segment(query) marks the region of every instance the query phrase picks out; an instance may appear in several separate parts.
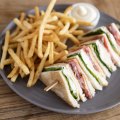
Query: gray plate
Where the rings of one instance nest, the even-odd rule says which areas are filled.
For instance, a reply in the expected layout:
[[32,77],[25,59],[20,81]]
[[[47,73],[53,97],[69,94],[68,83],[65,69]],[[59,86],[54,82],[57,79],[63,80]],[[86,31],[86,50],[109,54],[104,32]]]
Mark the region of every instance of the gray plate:
[[[71,107],[70,107],[63,101],[53,93],[51,92],[46,92],[42,89],[45,87],[39,80],[38,82],[35,86],[31,88],[27,88],[26,85],[27,82],[25,78],[24,80],[19,77],[14,85],[6,76],[10,72],[10,68],[11,67],[7,66],[3,69],[5,70],[0,70],[0,73],[4,80],[12,90],[18,94],[20,96],[31,103],[39,107],[49,110],[62,113],[73,114],[88,114],[97,112],[105,110],[113,107],[119,104],[120,100],[120,93],[119,95],[120,89],[120,69],[113,73],[111,77],[108,81],[109,81],[109,86],[105,88],[104,89],[102,92],[97,92],[95,97],[91,100],[86,101],[88,102],[82,103],[81,101],[81,108],[79,109],[75,109]],[[119,24],[119,22],[113,18],[101,12],[101,17],[98,26],[106,25],[112,22]],[[15,27],[14,23],[12,21],[5,29],[2,33],[0,37],[0,58],[1,56],[1,46],[3,42],[4,38],[4,34],[7,29],[13,30]],[[58,11],[62,11],[67,7],[70,5],[56,5],[55,8]],[[32,10],[27,13],[33,13],[33,10]],[[45,9],[45,7],[40,7],[40,9]]]

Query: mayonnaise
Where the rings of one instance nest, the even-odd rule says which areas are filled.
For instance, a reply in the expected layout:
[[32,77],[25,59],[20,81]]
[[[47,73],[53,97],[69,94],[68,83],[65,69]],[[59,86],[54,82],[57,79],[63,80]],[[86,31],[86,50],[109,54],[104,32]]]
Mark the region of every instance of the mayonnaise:
[[72,7],[72,9],[70,13],[70,16],[74,17],[76,20],[81,20],[89,22],[91,22],[94,28],[96,26],[99,20],[100,16],[99,10],[94,6],[90,4],[86,3],[76,3],[78,4],[74,4]]

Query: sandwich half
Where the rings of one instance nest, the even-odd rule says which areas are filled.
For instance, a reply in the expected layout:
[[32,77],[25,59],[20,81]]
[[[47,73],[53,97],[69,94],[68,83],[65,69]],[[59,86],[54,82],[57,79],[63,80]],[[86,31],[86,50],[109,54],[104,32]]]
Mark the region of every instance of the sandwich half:
[[[114,36],[115,36],[115,34],[114,35],[113,34],[111,34],[111,32],[109,30],[111,30],[112,31],[112,29],[110,29],[111,28],[110,26],[108,27],[109,28],[109,30],[105,26],[98,28],[96,30],[87,33],[82,37],[95,36],[95,35],[105,34],[108,40],[109,44],[113,50],[115,55],[115,53],[117,54],[116,56],[118,55],[118,56],[120,56],[120,46],[117,43],[118,42],[118,39],[116,40]],[[112,26],[114,26],[114,27],[112,27],[112,28],[115,28],[115,25],[113,23]],[[119,30],[118,31],[116,31],[118,33]],[[118,37],[118,34],[117,34]],[[113,33],[113,32],[112,32]],[[116,38],[117,38],[117,37]]]
[[100,40],[97,40],[95,41],[91,44],[89,46],[91,49],[94,56],[99,63],[107,77],[110,77],[111,73],[117,69],[115,65],[113,63],[111,59],[110,55],[107,50],[106,50],[104,46]]
[[69,65],[68,64],[60,63],[59,64],[55,64],[51,66],[45,68],[43,72],[42,72],[40,77],[42,82],[47,86],[48,86],[57,81],[58,81],[58,83],[54,88],[50,89],[54,92],[67,103],[73,107],[79,108],[80,106],[78,102],[80,99],[81,98],[84,102],[86,99],[83,93],[82,92],[81,87],[80,89],[79,84],[74,75],[72,72],[72,71]]

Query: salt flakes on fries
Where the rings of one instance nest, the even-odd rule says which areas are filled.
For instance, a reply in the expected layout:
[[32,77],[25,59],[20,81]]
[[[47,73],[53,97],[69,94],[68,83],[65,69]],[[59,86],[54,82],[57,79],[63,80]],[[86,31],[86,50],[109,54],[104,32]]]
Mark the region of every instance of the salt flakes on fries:
[[72,17],[68,15],[72,7],[71,6],[67,8],[66,9],[63,13],[55,11],[53,11],[54,6],[56,2],[56,0],[51,0],[51,1],[46,11],[40,11],[38,7],[34,8],[35,13],[26,15],[25,13],[20,13],[20,18],[16,18],[13,20],[16,25],[16,28],[11,34],[9,30],[6,32],[4,44],[2,48],[3,48],[2,55],[0,63],[0,69],[3,69],[5,65],[10,65],[12,70],[11,71],[7,76],[12,82],[16,81],[19,75],[23,78],[28,75],[28,80],[27,87],[31,87],[31,86],[35,85],[44,67],[58,62],[62,62],[66,61],[68,53],[67,49],[67,45],[65,44],[67,40],[71,40],[75,45],[79,45],[80,44],[79,37],[84,34],[84,31],[80,29],[80,26],[91,26],[91,23],[90,23],[83,21],[77,21]]

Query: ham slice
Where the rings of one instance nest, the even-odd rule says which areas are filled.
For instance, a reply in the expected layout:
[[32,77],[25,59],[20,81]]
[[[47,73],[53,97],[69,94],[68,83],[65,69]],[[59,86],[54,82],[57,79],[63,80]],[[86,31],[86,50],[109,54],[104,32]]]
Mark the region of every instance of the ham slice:
[[86,82],[86,78],[87,80],[86,76],[80,67],[78,61],[77,60],[73,58],[73,59],[68,60],[68,62],[71,68],[74,72],[75,75],[79,82],[82,89],[85,94],[85,96],[89,99],[93,98],[92,97],[92,96]]

